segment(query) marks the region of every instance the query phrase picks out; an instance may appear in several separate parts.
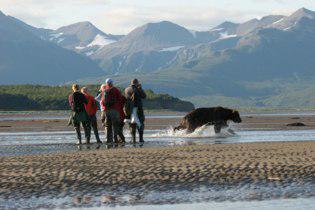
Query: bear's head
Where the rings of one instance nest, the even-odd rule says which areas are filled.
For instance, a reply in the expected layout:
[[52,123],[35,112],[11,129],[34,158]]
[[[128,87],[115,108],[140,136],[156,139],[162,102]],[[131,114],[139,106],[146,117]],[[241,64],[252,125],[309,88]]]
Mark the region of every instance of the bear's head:
[[232,112],[230,116],[230,118],[233,122],[237,123],[241,123],[242,121],[242,120],[238,111],[234,110],[232,110]]

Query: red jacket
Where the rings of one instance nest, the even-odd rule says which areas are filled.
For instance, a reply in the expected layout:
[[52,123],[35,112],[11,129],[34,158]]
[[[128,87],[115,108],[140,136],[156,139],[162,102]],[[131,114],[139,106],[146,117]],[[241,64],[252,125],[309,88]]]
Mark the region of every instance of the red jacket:
[[85,109],[88,115],[91,116],[95,115],[98,109],[97,103],[98,103],[94,98],[94,97],[88,94],[84,94],[86,99],[87,99],[88,103],[86,104],[85,105]]
[[[123,120],[125,119],[125,115],[123,109],[126,102],[126,98],[121,94],[120,90],[115,87],[112,87],[106,86],[106,89],[104,90],[108,90],[111,88],[113,89],[109,92],[109,96],[110,100],[116,101],[115,102],[111,107],[110,109],[114,109],[118,111],[120,115],[121,120]],[[106,106],[105,108],[104,95],[106,93],[102,92],[102,96],[101,105],[103,110],[106,111],[108,111],[107,110]]]

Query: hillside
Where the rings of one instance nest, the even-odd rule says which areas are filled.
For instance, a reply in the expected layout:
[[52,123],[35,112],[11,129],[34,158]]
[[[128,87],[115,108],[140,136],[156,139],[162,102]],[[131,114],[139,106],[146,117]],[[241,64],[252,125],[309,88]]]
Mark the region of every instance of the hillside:
[[[194,31],[168,21],[149,23],[138,27],[125,36],[117,36],[102,32],[89,22],[82,22],[62,27],[56,30],[35,28],[6,15],[7,20],[13,22],[9,25],[23,30],[23,39],[18,37],[20,33],[10,33],[11,27],[0,26],[2,38],[8,33],[13,37],[18,38],[4,40],[4,45],[0,45],[3,54],[0,69],[5,76],[3,69],[12,66],[18,65],[20,69],[2,82],[6,84],[36,83],[45,84],[58,84],[62,81],[66,82],[77,81],[82,84],[96,84],[110,76],[121,86],[127,86],[131,78],[139,78],[147,88],[159,93],[167,93],[191,101],[197,106],[227,105],[234,106],[260,106],[264,107],[277,106],[293,106],[308,107],[314,105],[310,98],[315,98],[315,92],[311,91],[315,82],[314,60],[315,48],[315,12],[307,9],[301,8],[289,16],[271,15],[256,19],[252,19],[242,23],[225,22],[206,31]],[[54,54],[48,53],[31,45],[32,53],[28,53],[22,46],[28,44],[37,42],[54,47],[59,50],[63,47],[67,52],[76,57],[80,56],[92,66],[82,64],[82,61],[64,63],[67,56],[60,52]],[[22,39],[22,43],[17,50],[10,54],[15,45],[11,43],[6,49],[8,43]],[[32,37],[36,41],[24,40],[28,37]],[[40,68],[44,71],[33,71]],[[95,68],[95,62],[100,66]],[[74,67],[77,72],[73,73]],[[21,75],[17,77],[12,75]]]
[[100,68],[90,59],[69,50],[67,50],[52,43],[41,39],[31,32],[34,28],[14,18],[7,16],[0,12],[0,73],[1,77],[0,84],[61,84],[71,80],[86,77],[93,77],[102,75]]
[[[68,97],[71,92],[71,86],[51,86],[29,85],[10,85],[8,86],[0,86],[0,110],[11,110],[15,111],[20,110],[69,110]],[[189,111],[195,108],[192,103],[178,99],[167,94],[156,94],[150,90],[146,90],[147,98],[144,102],[145,109],[152,110],[161,110],[184,111]],[[90,90],[91,94],[95,95],[100,87],[95,85],[87,85],[88,89]]]
[[[212,29],[226,32],[224,36],[213,42],[189,45],[177,50],[172,60],[163,67],[148,73],[139,71],[135,73],[149,88],[161,92],[167,92],[171,94],[191,101],[197,106],[227,105],[245,107],[251,106],[282,107],[304,107],[315,106],[310,98],[315,98],[315,92],[310,91],[315,80],[315,61],[314,57],[315,53],[315,12],[303,8],[286,17],[282,16],[265,17],[257,21],[253,20],[240,25],[231,23]],[[128,83],[128,74],[119,73],[114,79],[123,85]],[[248,24],[253,22],[257,24]]]

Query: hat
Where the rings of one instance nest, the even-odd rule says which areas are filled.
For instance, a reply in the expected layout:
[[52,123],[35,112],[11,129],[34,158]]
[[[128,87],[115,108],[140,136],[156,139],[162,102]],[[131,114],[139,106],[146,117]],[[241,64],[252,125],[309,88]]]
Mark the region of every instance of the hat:
[[111,78],[107,78],[109,79],[106,79],[106,84],[108,85],[112,85],[113,84],[113,80]]

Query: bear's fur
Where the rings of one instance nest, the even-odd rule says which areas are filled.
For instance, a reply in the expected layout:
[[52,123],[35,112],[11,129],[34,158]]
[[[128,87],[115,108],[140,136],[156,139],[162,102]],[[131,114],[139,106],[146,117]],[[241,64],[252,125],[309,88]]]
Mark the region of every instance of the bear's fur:
[[182,120],[179,126],[175,127],[174,131],[178,130],[182,130],[186,129],[188,133],[192,133],[193,132],[198,128],[204,125],[214,125],[215,130],[216,134],[220,132],[222,127],[227,127],[227,122],[230,120],[236,123],[241,123],[242,121],[238,111],[226,108],[220,107],[213,107],[211,108],[199,108],[187,114]]

